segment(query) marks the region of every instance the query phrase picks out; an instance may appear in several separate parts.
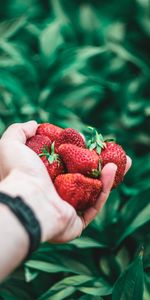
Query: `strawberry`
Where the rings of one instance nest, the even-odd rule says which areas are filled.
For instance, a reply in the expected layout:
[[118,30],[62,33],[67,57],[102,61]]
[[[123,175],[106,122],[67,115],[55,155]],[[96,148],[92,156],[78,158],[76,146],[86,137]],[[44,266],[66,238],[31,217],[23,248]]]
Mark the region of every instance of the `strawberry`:
[[62,144],[73,144],[79,147],[84,148],[86,147],[85,144],[84,138],[82,136],[79,132],[72,128],[68,128],[66,129],[65,129],[60,133],[58,138],[56,139],[55,144],[55,148],[58,149],[58,147]]
[[117,165],[117,169],[115,178],[112,189],[113,188],[116,188],[121,181],[123,180],[126,164],[127,161],[126,154],[122,147],[113,141],[111,140],[106,141],[104,140],[102,135],[97,132],[94,128],[90,127],[89,127],[92,132],[92,134],[91,138],[88,142],[88,144],[87,144],[90,150],[95,150],[99,155],[102,167],[103,167],[108,163],[113,163]]
[[58,154],[55,153],[54,148],[54,141],[51,146],[51,153],[49,153],[48,149],[45,148],[43,149],[41,154],[39,154],[39,155],[43,162],[52,180],[53,182],[59,174],[63,174],[65,171],[64,165],[61,159]]
[[52,142],[56,140],[59,136],[59,135],[63,130],[63,129],[55,125],[48,123],[43,123],[42,125],[41,123],[37,129],[36,135],[37,134],[44,136],[48,136],[51,140]]
[[58,151],[58,152],[60,156],[64,162],[69,173],[80,173],[84,175],[96,178],[99,177],[100,173],[100,168],[99,157],[95,151],[91,151],[87,149],[84,149],[74,145],[70,144],[63,144],[59,146]]
[[36,135],[32,137],[27,140],[26,145],[30,148],[35,152],[38,154],[40,154],[41,153],[43,148],[46,147],[49,149],[51,145],[51,140],[46,136]]
[[113,188],[115,188],[123,181],[126,164],[127,161],[125,152],[121,146],[113,142],[105,142],[105,146],[102,150],[100,156],[101,163],[103,168],[106,164],[111,162],[117,165],[117,169],[113,185]]
[[72,174],[66,174],[60,175],[55,179],[54,184],[58,193],[62,199],[66,201],[70,204],[78,211],[83,211],[90,207],[94,205],[102,189],[102,184],[100,180],[86,177],[83,175],[78,173]]

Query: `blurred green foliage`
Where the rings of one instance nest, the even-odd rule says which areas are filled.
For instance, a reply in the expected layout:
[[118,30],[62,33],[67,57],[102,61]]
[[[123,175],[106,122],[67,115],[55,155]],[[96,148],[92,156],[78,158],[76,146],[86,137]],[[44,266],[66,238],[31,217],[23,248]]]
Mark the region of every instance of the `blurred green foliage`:
[[106,205],[101,213],[85,231],[81,237],[65,245],[44,245],[23,265],[8,278],[0,287],[0,299],[9,300],[57,300],[61,299],[100,300],[150,300],[150,294],[150,206],[149,202],[150,188],[150,159],[149,155],[150,141],[149,133],[150,129],[150,62],[149,58],[150,46],[150,0],[91,0],[86,1],[72,0],[0,0],[0,135],[10,123],[35,119],[39,122],[51,122],[64,127],[73,127],[86,134],[87,125],[95,126],[106,136],[110,135],[116,138],[123,146],[133,160],[133,166],[120,187],[112,192]]

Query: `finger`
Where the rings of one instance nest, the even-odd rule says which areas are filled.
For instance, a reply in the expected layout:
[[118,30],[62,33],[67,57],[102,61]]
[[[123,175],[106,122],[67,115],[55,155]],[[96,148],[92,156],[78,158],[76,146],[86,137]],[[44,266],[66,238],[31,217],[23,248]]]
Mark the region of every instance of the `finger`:
[[102,170],[101,179],[103,186],[102,192],[101,192],[99,197],[94,206],[86,210],[82,216],[85,227],[93,220],[100,211],[104,205],[110,193],[114,180],[117,168],[117,166],[116,165],[112,163],[108,163]]
[[102,171],[101,177],[102,185],[103,183],[103,188],[99,198],[98,199],[95,205],[96,209],[99,211],[102,207],[106,201],[108,197],[111,190],[112,186],[114,182],[115,176],[117,170],[117,166],[113,163],[110,163],[106,164]]
[[68,242],[75,239],[76,238],[80,237],[85,226],[84,225],[83,219],[78,216],[77,215],[74,221],[73,221],[64,233],[64,234],[62,233],[59,239],[59,240],[56,241],[58,242],[62,242],[60,243]]
[[55,235],[55,241],[53,242],[60,243],[64,243],[72,240],[80,236],[84,228],[84,224],[82,220],[77,214],[76,210],[68,203],[62,199],[57,196],[56,197],[55,196],[56,200],[55,199],[54,204],[59,212],[61,216],[63,224],[59,226],[59,231],[58,235]]
[[132,161],[130,157],[128,155],[127,157],[127,161],[124,175],[127,173],[130,168],[132,164]]
[[85,225],[83,218],[82,218],[78,216],[77,216],[73,224],[71,232],[71,238],[72,240],[81,236],[83,229],[84,231]]
[[13,124],[10,126],[8,128],[5,132],[2,137],[3,141],[4,139],[13,140],[11,139],[18,141],[22,143],[25,143],[27,139],[35,135],[38,125],[36,121],[29,121],[25,123],[17,123]]

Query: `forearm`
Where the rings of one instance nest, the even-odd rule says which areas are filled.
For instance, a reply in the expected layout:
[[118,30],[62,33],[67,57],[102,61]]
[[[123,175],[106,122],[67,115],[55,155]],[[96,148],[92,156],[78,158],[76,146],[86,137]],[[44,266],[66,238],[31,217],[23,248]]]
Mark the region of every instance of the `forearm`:
[[[29,238],[27,233],[23,226],[17,218],[9,208],[5,204],[0,204],[0,281],[6,276],[21,263],[27,254],[29,247]],[[44,214],[43,208],[39,206],[38,197],[41,201],[41,196],[39,190],[38,192],[38,187],[33,187],[31,178],[27,179],[26,176],[15,171],[3,180],[0,184],[0,191],[9,195],[13,197],[17,196],[21,196],[24,201],[31,207],[40,223],[42,231],[42,241],[46,240],[45,227],[43,227],[43,220],[47,218]],[[40,203],[42,204],[42,200]]]
[[25,257],[28,251],[29,245],[29,239],[27,234],[25,230],[21,224],[15,216],[10,210],[9,208],[2,204],[0,204],[0,281],[11,272],[14,268],[18,266]]

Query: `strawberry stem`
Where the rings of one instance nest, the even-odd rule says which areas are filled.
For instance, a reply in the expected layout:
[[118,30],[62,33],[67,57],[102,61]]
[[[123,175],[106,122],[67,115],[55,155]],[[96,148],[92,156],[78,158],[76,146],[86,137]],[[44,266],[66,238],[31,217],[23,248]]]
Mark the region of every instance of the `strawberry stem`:
[[104,139],[102,135],[98,133],[96,129],[92,127],[88,127],[88,128],[91,132],[91,136],[87,143],[87,146],[90,151],[91,149],[91,151],[95,149],[98,154],[100,154],[102,149],[105,147],[106,147],[106,145]]
[[45,156],[48,157],[50,155],[49,150],[47,146],[44,146],[42,150],[42,153],[39,154],[39,157]]
[[42,149],[42,153],[38,155],[40,156],[39,157],[45,156],[50,164],[51,164],[55,161],[59,162],[58,163],[60,162],[60,158],[58,154],[55,153],[55,142],[53,142],[51,146],[51,153],[49,153],[48,148],[47,146]]

